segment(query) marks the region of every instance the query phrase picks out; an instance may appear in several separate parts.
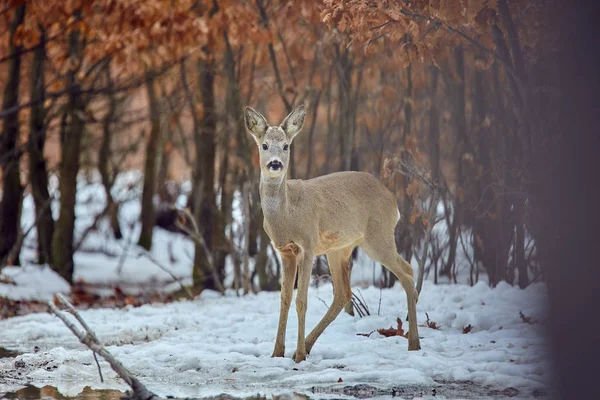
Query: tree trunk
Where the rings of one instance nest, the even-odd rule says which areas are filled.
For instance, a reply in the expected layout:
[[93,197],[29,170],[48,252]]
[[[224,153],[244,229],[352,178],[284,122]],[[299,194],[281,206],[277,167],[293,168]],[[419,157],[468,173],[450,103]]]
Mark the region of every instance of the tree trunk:
[[429,116],[429,132],[428,143],[430,151],[429,156],[431,171],[431,175],[434,182],[437,182],[440,178],[440,142],[439,111],[436,99],[439,72],[436,67],[432,67],[431,70],[432,87],[431,98],[431,106]]
[[454,154],[456,162],[457,176],[456,194],[452,203],[452,213],[446,208],[446,217],[449,228],[449,255],[447,260],[440,271],[440,275],[448,275],[450,280],[455,279],[454,273],[456,258],[456,252],[458,244],[458,237],[461,233],[465,193],[466,187],[463,164],[463,155],[466,153],[468,145],[468,137],[466,121],[466,105],[464,55],[464,50],[459,47],[455,51],[456,68],[458,79],[455,85],[455,97],[453,115],[456,136]]
[[353,67],[349,58],[348,51],[344,51],[338,57],[337,61],[339,64],[337,71],[338,83],[338,112],[337,116],[338,120],[339,157],[339,163],[338,170],[342,171],[346,170],[350,170],[351,164],[351,118],[351,106],[350,102],[352,82],[352,77]]
[[[216,241],[213,235],[218,232],[218,220],[214,188],[216,145],[215,141],[217,120],[214,88],[215,70],[214,62],[209,59],[198,61],[198,83],[202,98],[203,114],[200,127],[200,134],[195,137],[196,155],[196,179],[193,192],[196,196],[201,192],[200,199],[193,199],[197,207],[193,211],[210,252],[214,250]],[[194,287],[202,289],[216,289],[218,285],[213,279],[204,251],[200,246],[196,246],[195,257],[194,261],[196,274],[194,278]],[[222,280],[224,270],[217,270],[216,275]]]
[[309,130],[307,151],[308,155],[305,174],[305,179],[310,179],[311,175],[310,175],[314,150],[314,134],[316,123],[316,119],[318,111],[319,104],[321,93],[321,91],[318,91],[314,100],[313,105],[311,125]]
[[323,168],[323,174],[328,174],[330,171],[330,165],[333,165],[334,159],[333,151],[334,139],[334,134],[335,134],[332,115],[332,106],[333,98],[332,93],[334,64],[333,63],[329,69],[327,84],[327,110],[326,114],[327,118],[327,132],[326,143],[325,160]]
[[[105,193],[106,198],[109,222],[115,238],[120,240],[123,236],[120,227],[118,216],[118,204],[115,203],[111,193],[113,182],[109,168],[110,155],[112,136],[112,124],[115,117],[117,102],[114,94],[110,94],[108,101],[108,110],[103,122],[103,135],[98,156],[98,168]],[[106,66],[107,85],[110,90],[113,86],[112,79],[110,75],[110,64]]]
[[250,217],[249,196],[250,190],[250,182],[244,182],[242,190],[242,209],[244,244],[243,253],[243,260],[242,283],[244,296],[249,293],[251,285],[249,267],[249,256],[248,251],[249,247]]
[[[2,170],[2,199],[0,203],[0,263],[2,263],[17,241],[20,224],[19,218],[23,189],[21,185],[19,164],[20,158],[20,149],[17,148],[19,136],[19,112],[13,112],[4,117],[2,136],[0,140],[0,166]],[[8,110],[19,104],[19,92],[21,59],[20,54],[21,46],[14,46],[14,38],[17,28],[23,23],[25,12],[25,4],[15,9],[15,14],[10,26],[9,53],[11,57],[8,62],[7,75],[7,81],[3,97],[2,110]],[[19,264],[19,255],[17,254],[14,260],[7,260],[11,264]]]
[[45,31],[40,31],[40,44],[34,51],[34,56],[31,74],[31,98],[34,103],[31,108],[30,121],[30,136],[28,144],[30,177],[29,177],[36,213],[39,217],[36,225],[38,245],[38,264],[51,263],[51,250],[54,221],[52,215],[51,200],[48,188],[48,175],[46,163],[44,156],[45,137],[46,133],[44,104],[45,92],[44,66],[45,54]]
[[[80,155],[81,143],[84,131],[84,122],[82,118],[84,114],[85,104],[81,94],[81,89],[77,80],[77,70],[70,70],[67,74],[68,100],[64,123],[61,132],[61,162],[59,167],[60,181],[59,185],[60,193],[60,214],[55,226],[52,242],[52,266],[67,282],[72,283],[74,266],[73,261],[73,245],[75,222],[75,207],[76,201],[77,179],[80,163]],[[82,56],[82,46],[80,40],[80,33],[77,29],[69,33],[69,56],[75,60],[80,60]],[[76,18],[80,19],[80,11],[75,11]]]
[[[405,147],[412,131],[412,113],[413,91],[412,68],[412,64],[406,69],[407,75],[407,87],[405,97],[404,111],[405,121],[403,132],[402,145]],[[415,232],[414,225],[408,222],[397,226],[401,228],[399,231],[397,246],[404,254],[405,259],[410,263],[412,258]],[[408,193],[408,187],[411,182],[411,178],[406,175],[402,175],[403,191],[403,201],[401,211],[402,215],[409,217],[412,215],[413,205],[413,200]],[[407,151],[402,151],[402,157],[406,162],[410,162],[411,158]],[[395,282],[396,278],[393,274],[390,281]]]
[[147,89],[149,108],[149,114],[151,121],[151,128],[150,135],[147,142],[143,189],[141,205],[141,212],[140,216],[141,224],[141,230],[138,245],[150,251],[152,245],[152,236],[155,223],[155,211],[154,198],[157,186],[156,182],[157,174],[158,155],[159,149],[161,129],[160,124],[160,111],[153,76],[153,71],[146,73],[148,80],[146,85]]

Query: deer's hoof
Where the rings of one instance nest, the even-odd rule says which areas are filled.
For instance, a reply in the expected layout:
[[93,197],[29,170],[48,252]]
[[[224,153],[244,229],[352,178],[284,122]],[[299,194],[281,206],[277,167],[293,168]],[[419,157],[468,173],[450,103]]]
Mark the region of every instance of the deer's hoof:
[[273,352],[271,356],[273,358],[280,357],[284,357],[284,355],[285,349],[283,348],[280,349],[276,348]]
[[297,363],[298,363],[306,360],[306,356],[307,356],[306,352],[301,352],[295,351],[292,357],[292,359]]

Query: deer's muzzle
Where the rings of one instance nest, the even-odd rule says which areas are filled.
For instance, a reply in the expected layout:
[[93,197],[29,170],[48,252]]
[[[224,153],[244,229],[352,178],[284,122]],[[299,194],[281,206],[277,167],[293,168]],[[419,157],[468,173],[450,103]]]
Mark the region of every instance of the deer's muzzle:
[[267,164],[267,168],[271,169],[269,170],[277,171],[283,169],[283,165],[281,161],[277,160],[272,160]]

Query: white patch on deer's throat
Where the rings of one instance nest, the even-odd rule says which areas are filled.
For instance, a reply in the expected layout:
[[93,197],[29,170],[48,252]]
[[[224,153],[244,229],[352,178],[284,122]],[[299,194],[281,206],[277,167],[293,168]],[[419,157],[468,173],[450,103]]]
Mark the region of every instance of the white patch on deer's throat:
[[267,196],[262,199],[262,201],[263,213],[267,214],[280,212],[281,210],[282,203],[283,203],[281,198],[280,197],[272,196]]

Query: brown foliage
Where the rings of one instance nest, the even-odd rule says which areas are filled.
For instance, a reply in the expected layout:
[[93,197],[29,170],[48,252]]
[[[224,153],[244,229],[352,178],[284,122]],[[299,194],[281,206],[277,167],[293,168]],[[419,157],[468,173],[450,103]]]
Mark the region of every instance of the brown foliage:
[[434,321],[430,320],[428,313],[426,313],[426,323],[423,325],[421,325],[419,326],[426,327],[437,330],[441,329],[441,326],[439,325]]
[[402,326],[403,324],[401,319],[397,317],[397,328],[390,327],[389,329],[377,329],[377,332],[383,336],[387,337],[396,336],[401,336],[407,338],[408,338],[408,332],[404,331]]

